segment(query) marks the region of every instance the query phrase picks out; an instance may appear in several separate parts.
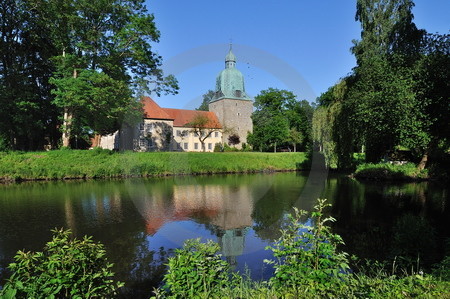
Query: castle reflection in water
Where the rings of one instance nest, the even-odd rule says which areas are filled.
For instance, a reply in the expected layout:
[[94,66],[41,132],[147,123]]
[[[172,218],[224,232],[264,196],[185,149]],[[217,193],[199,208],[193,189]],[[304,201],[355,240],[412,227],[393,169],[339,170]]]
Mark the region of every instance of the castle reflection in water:
[[234,187],[227,185],[173,185],[173,189],[168,192],[166,188],[149,192],[144,188],[134,191],[142,193],[140,196],[132,196],[134,204],[146,223],[146,232],[150,235],[154,235],[165,223],[174,221],[193,220],[205,224],[217,238],[217,240],[222,249],[222,253],[232,265],[236,263],[236,257],[242,254],[244,249],[246,229],[252,226],[253,198],[249,188],[245,186]]

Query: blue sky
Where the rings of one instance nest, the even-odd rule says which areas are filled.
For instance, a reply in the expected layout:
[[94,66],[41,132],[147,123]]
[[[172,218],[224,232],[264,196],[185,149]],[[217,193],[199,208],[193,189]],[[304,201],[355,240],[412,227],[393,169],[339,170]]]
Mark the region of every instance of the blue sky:
[[[155,15],[156,26],[161,32],[160,42],[153,45],[153,49],[164,58],[164,72],[175,74],[180,84],[179,94],[159,97],[151,95],[162,107],[192,109],[199,106],[203,94],[209,89],[214,89],[216,76],[224,67],[224,59],[232,39],[234,53],[237,57],[237,68],[244,74],[246,90],[249,95],[254,97],[262,90],[271,87],[293,91],[299,99],[306,99],[312,101],[341,78],[349,73],[355,65],[355,60],[350,51],[352,40],[360,38],[360,23],[354,20],[356,4],[354,0],[327,0],[317,1],[295,0],[246,0],[242,1],[232,0],[227,1],[201,0],[190,1],[174,0],[147,0],[147,9]],[[432,32],[449,33],[450,25],[450,0],[416,0],[413,11],[417,27]]]

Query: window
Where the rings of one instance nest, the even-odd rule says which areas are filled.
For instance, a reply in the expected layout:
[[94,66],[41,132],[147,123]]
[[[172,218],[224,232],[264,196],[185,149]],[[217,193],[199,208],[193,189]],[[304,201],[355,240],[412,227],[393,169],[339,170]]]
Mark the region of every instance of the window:
[[143,131],[144,129],[144,123],[143,122],[139,124],[139,130]]
[[153,124],[151,123],[147,123],[149,124],[145,124],[145,132],[147,133],[151,133],[153,130]]
[[184,149],[187,150],[188,148],[188,143],[184,143]]
[[181,136],[181,130],[176,130],[176,136]]
[[238,111],[237,116],[240,116],[240,113]]
[[219,137],[219,132],[216,131],[215,133],[215,137]]
[[212,143],[208,143],[208,149],[211,150],[212,148]]
[[194,143],[194,149],[197,150],[198,150],[198,143]]
[[147,140],[144,138],[140,138],[139,141],[139,146],[142,147],[146,147],[147,145]]

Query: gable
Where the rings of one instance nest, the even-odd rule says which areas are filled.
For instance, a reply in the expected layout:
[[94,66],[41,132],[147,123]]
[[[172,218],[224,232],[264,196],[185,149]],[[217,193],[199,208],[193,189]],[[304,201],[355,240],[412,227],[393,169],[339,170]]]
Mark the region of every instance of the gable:
[[159,106],[154,100],[149,97],[144,97],[142,98],[143,108],[143,117],[145,118],[152,119],[173,120],[175,118],[171,118],[164,110],[164,109]]

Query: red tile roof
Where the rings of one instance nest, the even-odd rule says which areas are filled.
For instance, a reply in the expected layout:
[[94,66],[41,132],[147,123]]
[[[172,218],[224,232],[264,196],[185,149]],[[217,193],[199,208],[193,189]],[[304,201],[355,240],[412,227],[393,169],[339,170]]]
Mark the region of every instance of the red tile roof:
[[209,121],[205,126],[207,128],[222,128],[222,127],[215,113],[214,112],[206,111],[186,110],[182,109],[162,108],[152,99],[149,97],[143,97],[142,102],[143,102],[144,116],[145,118],[156,119],[173,120],[173,127],[186,127],[191,122],[198,116],[203,116],[207,117]]
[[193,121],[197,116],[203,116],[209,119],[205,126],[207,128],[222,128],[218,119],[214,112],[206,111],[186,110],[182,109],[162,108],[168,115],[174,119],[174,127],[189,127],[189,123]]
[[142,99],[144,114],[144,118],[159,119],[170,120],[174,120],[174,118],[171,118],[154,100],[149,97],[143,97]]

